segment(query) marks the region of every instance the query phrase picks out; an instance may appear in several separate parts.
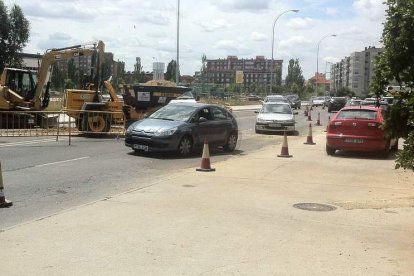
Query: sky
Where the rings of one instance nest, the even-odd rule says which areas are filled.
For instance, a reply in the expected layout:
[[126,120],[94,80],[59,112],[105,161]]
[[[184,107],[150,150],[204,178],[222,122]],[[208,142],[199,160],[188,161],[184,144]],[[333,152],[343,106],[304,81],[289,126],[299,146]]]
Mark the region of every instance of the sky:
[[[369,46],[381,47],[381,38],[386,7],[381,0],[182,0],[48,0],[2,0],[9,9],[15,4],[19,5],[31,26],[29,41],[24,49],[24,53],[43,53],[48,49],[89,43],[101,40],[105,43],[106,51],[114,53],[114,59],[125,62],[127,70],[133,70],[136,57],[140,57],[144,71],[152,71],[152,62],[163,62],[167,65],[172,60],[177,58],[177,3],[180,2],[179,37],[179,62],[181,75],[192,75],[201,68],[201,60],[204,53],[208,59],[223,59],[230,55],[248,59],[264,56],[270,59],[272,55],[272,44],[273,24],[275,18],[273,57],[283,61],[282,77],[286,76],[289,59],[298,59],[306,80],[316,73],[318,63],[319,72],[329,74],[329,64],[340,60],[356,51],[362,51]],[[282,13],[292,9],[299,9],[298,13],[292,12]]]

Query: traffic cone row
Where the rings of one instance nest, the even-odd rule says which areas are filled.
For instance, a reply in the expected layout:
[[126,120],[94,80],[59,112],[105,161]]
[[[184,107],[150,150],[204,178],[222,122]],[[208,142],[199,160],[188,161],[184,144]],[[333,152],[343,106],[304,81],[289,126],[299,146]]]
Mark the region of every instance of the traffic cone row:
[[306,144],[310,145],[314,145],[317,144],[313,142],[312,129],[312,127],[310,123],[309,125],[309,129],[307,137],[307,141],[303,143]]
[[204,145],[203,150],[201,163],[200,168],[197,168],[196,171],[200,171],[205,172],[215,171],[215,170],[213,167],[212,169],[210,163],[210,159],[209,148],[207,138],[204,141]]
[[[312,121],[311,115],[311,111],[309,111],[308,114],[308,121]],[[311,110],[312,110],[312,109],[311,108]]]
[[12,202],[5,199],[4,192],[3,179],[2,175],[1,162],[0,163],[0,208],[7,208],[11,206],[12,206],[13,203]]
[[307,105],[304,111],[304,116],[308,116],[308,107]]
[[287,138],[287,131],[284,131],[284,137],[282,146],[281,151],[282,152],[278,155],[276,156],[281,157],[292,157],[292,155],[289,155],[288,145]]

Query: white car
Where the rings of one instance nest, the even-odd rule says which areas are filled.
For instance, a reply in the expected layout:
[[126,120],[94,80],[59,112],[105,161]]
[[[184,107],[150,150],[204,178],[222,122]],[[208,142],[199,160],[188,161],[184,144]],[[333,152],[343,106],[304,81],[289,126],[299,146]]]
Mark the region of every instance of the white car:
[[312,100],[312,106],[324,106],[325,102],[325,97],[317,97],[313,99]]
[[265,102],[259,112],[258,110],[254,112],[258,114],[256,119],[255,128],[255,133],[276,132],[282,132],[286,131],[290,133],[295,133],[295,121],[294,114],[299,114],[293,111],[289,103],[275,102]]

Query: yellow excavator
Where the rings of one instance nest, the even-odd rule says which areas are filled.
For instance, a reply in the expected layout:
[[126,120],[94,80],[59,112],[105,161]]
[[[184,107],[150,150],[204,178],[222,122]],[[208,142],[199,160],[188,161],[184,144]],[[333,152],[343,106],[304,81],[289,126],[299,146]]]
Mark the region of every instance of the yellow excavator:
[[[47,50],[42,57],[40,66],[37,72],[14,68],[5,68],[2,73],[0,79],[0,111],[18,111],[22,114],[26,114],[30,115],[30,111],[41,111],[48,107],[50,96],[50,77],[52,74],[52,65],[59,61],[74,58],[81,56],[95,56],[99,61],[97,67],[104,57],[104,42],[100,42],[88,45],[78,45],[62,48],[55,48]],[[22,116],[13,116],[7,117],[8,125],[15,125],[14,118],[22,118]],[[96,95],[98,94],[96,90]]]

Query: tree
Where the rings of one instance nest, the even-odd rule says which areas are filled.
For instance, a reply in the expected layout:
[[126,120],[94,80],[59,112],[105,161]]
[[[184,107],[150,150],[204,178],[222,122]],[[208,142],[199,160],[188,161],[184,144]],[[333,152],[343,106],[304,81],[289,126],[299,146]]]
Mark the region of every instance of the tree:
[[134,78],[134,82],[136,82],[140,83],[144,82],[144,74],[145,74],[142,69],[143,69],[143,67],[141,63],[141,58],[137,57],[136,60],[136,64],[134,66],[134,73],[133,71]]
[[[171,81],[176,81],[176,62],[175,60],[171,60],[168,64],[167,66],[167,70],[165,75],[165,79]],[[180,73],[179,76],[180,78]]]
[[67,78],[72,81],[70,82],[69,82],[72,87],[78,87],[78,79],[79,73],[75,64],[75,60],[73,58],[68,61],[68,65]]
[[355,93],[347,87],[342,87],[338,89],[337,92],[336,96],[341,97],[354,97],[355,95]]
[[64,77],[57,64],[54,64],[52,68],[51,85],[54,90],[61,91],[64,86]]
[[387,15],[382,35],[382,41],[384,45],[384,51],[377,57],[375,71],[370,89],[379,97],[385,93],[387,85],[391,82],[396,81],[403,89],[399,93],[399,101],[390,108],[384,126],[385,133],[389,137],[401,137],[405,139],[403,149],[397,153],[396,164],[396,168],[400,168],[409,169],[414,171],[414,68],[414,45],[413,41],[414,33],[414,1],[387,0]]
[[298,59],[294,60],[295,59],[290,59],[288,67],[288,73],[285,80],[286,86],[290,87],[294,84],[298,87],[304,87],[305,80],[302,74],[302,70],[300,66],[299,61]]
[[22,59],[18,54],[22,52],[23,49],[28,41],[29,37],[30,27],[29,21],[25,18],[21,8],[17,5],[14,4],[9,14],[7,8],[2,0],[0,0],[0,70],[0,74],[6,65],[11,66],[17,67],[21,66]]

